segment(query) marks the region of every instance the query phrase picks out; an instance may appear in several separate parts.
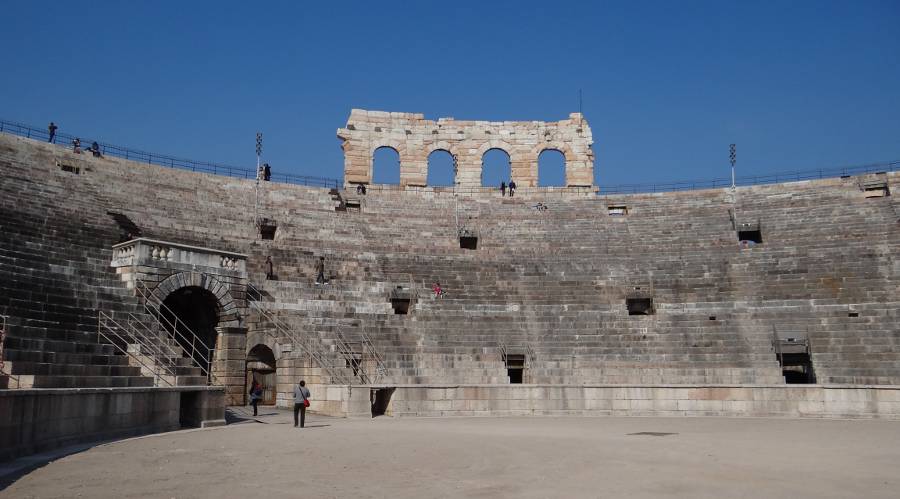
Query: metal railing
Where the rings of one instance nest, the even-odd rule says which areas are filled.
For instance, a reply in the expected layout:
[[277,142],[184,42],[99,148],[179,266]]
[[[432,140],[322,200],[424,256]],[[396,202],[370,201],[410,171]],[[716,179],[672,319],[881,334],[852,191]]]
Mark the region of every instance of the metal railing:
[[[246,179],[257,179],[257,170],[215,163],[191,160],[167,155],[139,150],[107,143],[97,140],[102,155],[107,155],[134,161],[166,167]],[[316,187],[337,188],[342,185],[342,181],[333,178],[276,173],[272,175],[272,181]],[[48,130],[24,124],[0,120],[0,132],[43,141],[49,141],[50,135]],[[95,139],[84,135],[75,136],[64,133],[56,133],[53,143],[57,144],[63,147],[71,147],[73,139],[79,138],[84,154],[90,154],[88,148]]]
[[[894,171],[900,169],[900,160],[886,162],[785,172],[780,172],[764,175],[744,176],[736,178],[735,182],[736,186],[749,186],[808,180],[813,180]],[[598,195],[651,193],[723,188],[731,187],[731,178],[719,178],[718,179],[694,181],[678,181],[663,183],[624,184],[598,187]]]
[[[366,384],[374,384],[381,380],[386,374],[387,370],[382,358],[375,348],[370,339],[363,331],[359,332],[360,339],[357,341],[350,341],[338,330],[336,340],[338,352],[342,355],[346,362],[354,371],[354,375],[359,376],[362,382]],[[369,365],[373,365],[374,371],[369,370]]]
[[170,378],[174,380],[175,370],[159,362],[148,363],[143,360],[141,356],[129,350],[129,346],[133,339],[129,333],[129,329],[121,324],[108,314],[102,311],[98,311],[98,344],[102,344],[101,338],[105,340],[105,343],[113,345],[117,350],[126,355],[149,373],[151,374],[155,381],[155,386],[163,386],[161,385],[173,386],[173,383],[169,381]]
[[[4,315],[0,315],[0,375],[5,376],[8,378],[7,388],[20,388],[21,385],[19,377],[6,370],[4,356],[5,342],[8,332],[7,328],[8,320],[8,316]],[[13,387],[11,382],[15,382]]]
[[[178,343],[192,361],[192,364],[200,369],[209,384],[215,384],[215,377],[212,371],[212,362],[214,358],[215,349],[207,344],[165,304],[154,296],[142,281],[136,281],[135,289],[145,310],[155,320],[158,330],[151,336],[164,343],[167,338],[158,331],[161,327],[165,334],[170,334]],[[172,352],[171,356],[181,357],[180,353],[171,348],[171,345],[167,345]],[[131,316],[137,321],[136,316]]]
[[260,327],[265,333],[272,335],[276,340],[287,338],[293,346],[300,348],[304,354],[308,355],[315,364],[326,372],[331,379],[331,384],[351,384],[348,378],[329,362],[329,352],[325,351],[320,343],[306,336],[302,336],[287,324],[262,306],[265,297],[260,290],[248,282],[247,287],[247,297],[248,305],[253,308],[266,320],[273,326],[277,334],[273,334],[270,330]]

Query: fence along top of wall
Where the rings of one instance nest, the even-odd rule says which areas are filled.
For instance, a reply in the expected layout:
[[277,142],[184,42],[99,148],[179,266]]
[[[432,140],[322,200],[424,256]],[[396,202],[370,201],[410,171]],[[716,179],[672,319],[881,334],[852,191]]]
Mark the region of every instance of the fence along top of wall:
[[452,118],[441,118],[436,121],[426,120],[423,114],[374,111],[353,109],[345,127],[337,130],[345,156],[345,184],[372,183],[373,155],[377,148],[390,147],[397,151],[400,159],[400,186],[426,186],[429,154],[437,150],[445,150],[453,156],[456,164],[456,184],[462,187],[481,187],[482,157],[490,149],[501,149],[509,155],[512,179],[521,187],[536,187],[538,183],[538,158],[543,150],[559,150],[566,158],[566,186],[593,186],[593,143],[591,129],[581,113],[571,113],[568,119],[555,122],[530,121],[520,122],[457,121]]

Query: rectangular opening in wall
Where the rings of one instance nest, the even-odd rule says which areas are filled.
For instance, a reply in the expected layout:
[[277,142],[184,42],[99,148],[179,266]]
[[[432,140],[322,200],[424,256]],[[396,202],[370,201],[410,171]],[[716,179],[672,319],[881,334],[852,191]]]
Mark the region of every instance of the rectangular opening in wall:
[[506,354],[505,361],[510,384],[519,384],[523,383],[525,366],[526,364],[526,359],[524,354]]
[[76,166],[59,163],[60,170],[70,173],[76,174],[76,175],[80,174],[80,168]]
[[710,316],[707,318],[711,321],[716,321],[717,319],[717,317],[715,316]]
[[645,297],[626,298],[626,304],[628,312],[628,315],[654,315],[653,300],[654,299]]
[[476,250],[478,243],[478,238],[473,236],[459,236],[460,249]]
[[862,185],[864,196],[868,198],[886,197],[891,195],[886,181],[871,181]]
[[761,228],[759,223],[743,223],[737,226],[737,238],[742,246],[751,246],[762,243],[763,241],[761,233]]
[[627,206],[623,205],[615,205],[617,206],[609,205],[608,208],[608,215],[617,217],[626,216],[628,212]]
[[849,312],[848,315],[848,317],[854,318],[859,317],[859,313],[857,312]]
[[345,202],[345,211],[350,211],[361,212],[361,203],[360,199],[356,198],[348,198]]
[[408,315],[410,307],[410,298],[392,298],[391,303],[395,314],[400,315]]
[[265,240],[274,240],[277,229],[277,224],[275,220],[267,218],[261,217],[257,219],[257,226],[259,231],[260,239]]

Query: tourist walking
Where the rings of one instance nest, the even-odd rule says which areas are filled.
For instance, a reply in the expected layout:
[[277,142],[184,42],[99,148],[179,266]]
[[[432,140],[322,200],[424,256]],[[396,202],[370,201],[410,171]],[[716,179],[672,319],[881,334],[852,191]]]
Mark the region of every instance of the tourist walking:
[[325,258],[323,255],[317,262],[315,267],[316,275],[316,279],[315,284],[317,285],[324,284],[328,284],[325,278]]
[[300,379],[298,386],[295,387],[294,392],[294,427],[298,427],[298,414],[299,416],[299,427],[302,428],[305,426],[305,416],[306,408],[310,406],[309,399],[311,395],[309,389],[305,387],[305,381]]
[[254,379],[249,393],[250,397],[251,404],[253,408],[253,416],[257,416],[258,410],[258,405],[263,395],[263,389],[259,382],[255,379]]
[[511,180],[509,184],[509,196],[512,197],[514,196],[515,190],[517,186],[516,185],[515,181]]
[[501,195],[503,198],[504,196],[505,198],[507,185],[506,185],[505,181],[502,181],[500,185]]
[[82,152],[81,147],[81,143],[79,138],[75,138],[72,143],[73,145],[73,153],[77,154],[81,154]]
[[49,137],[48,142],[51,143],[55,143],[56,130],[58,129],[57,124],[56,126],[54,122],[50,122],[49,126],[48,127]]
[[272,256],[267,256],[266,259],[265,263],[266,273],[266,280],[273,280],[274,278],[273,267],[273,263],[271,257]]

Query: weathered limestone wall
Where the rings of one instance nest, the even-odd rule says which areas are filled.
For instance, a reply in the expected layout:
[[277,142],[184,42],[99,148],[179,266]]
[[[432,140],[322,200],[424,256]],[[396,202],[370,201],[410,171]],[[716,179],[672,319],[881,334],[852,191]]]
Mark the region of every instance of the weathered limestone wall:
[[400,159],[400,186],[426,186],[428,158],[433,151],[442,150],[449,152],[454,158],[456,166],[456,183],[461,187],[481,187],[483,154],[492,149],[501,149],[509,155],[512,179],[521,187],[536,187],[538,180],[538,157],[543,150],[557,150],[566,157],[566,186],[593,186],[593,143],[591,129],[581,113],[571,113],[567,119],[556,122],[518,122],[458,121],[451,118],[441,118],[436,121],[426,120],[423,114],[374,111],[353,109],[346,126],[337,130],[345,156],[345,184],[372,183],[373,173],[373,154],[377,148],[389,147],[397,151]]
[[[435,385],[402,385],[396,386],[385,414],[391,416],[676,416],[851,418],[900,419],[900,386],[785,385],[779,386],[751,385]],[[353,386],[352,391],[345,387],[329,387],[318,392],[320,397],[325,396],[324,407],[331,410],[330,415],[353,417],[369,417],[362,402],[363,395],[375,386]],[[346,406],[348,413],[332,412]]]
[[207,426],[224,424],[224,389],[217,387],[182,387],[178,388],[121,388],[0,390],[0,461],[74,444],[109,439],[176,430],[184,426]]

